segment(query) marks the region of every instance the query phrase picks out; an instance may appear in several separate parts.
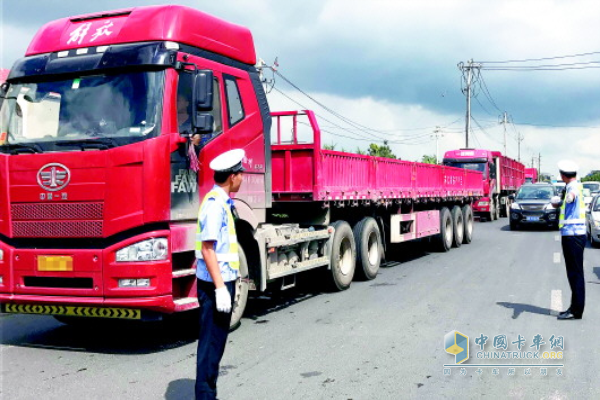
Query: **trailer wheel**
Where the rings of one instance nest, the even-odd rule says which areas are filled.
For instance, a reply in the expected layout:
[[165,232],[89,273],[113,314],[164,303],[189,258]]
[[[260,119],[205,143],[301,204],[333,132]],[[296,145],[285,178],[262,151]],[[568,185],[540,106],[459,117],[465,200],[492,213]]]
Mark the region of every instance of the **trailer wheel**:
[[455,205],[452,210],[451,215],[452,215],[453,231],[453,247],[457,248],[461,246],[463,242],[464,236],[464,220],[461,208],[457,205]]
[[493,219],[498,220],[500,219],[501,212],[501,208],[500,201],[498,198],[495,203],[495,218]]
[[447,207],[443,207],[440,211],[440,233],[433,238],[434,249],[441,252],[445,252],[449,251],[452,246],[453,240],[453,226],[451,213]]
[[241,324],[241,320],[247,304],[249,287],[248,282],[249,277],[247,259],[241,245],[238,245],[238,250],[240,262],[239,269],[239,275],[235,284],[236,291],[234,297],[234,301],[232,305],[232,314],[230,324],[230,331],[237,329]]
[[357,262],[356,275],[363,280],[371,280],[376,277],[379,269],[383,253],[383,249],[380,231],[375,219],[371,217],[365,217],[356,224],[353,229],[353,234],[355,239],[356,249],[356,258]]
[[510,203],[507,197],[504,197],[505,202],[501,210],[501,217],[509,217],[510,209]]
[[474,219],[473,213],[471,205],[467,204],[462,207],[463,221],[464,226],[463,243],[467,244],[471,243],[473,235]]
[[339,291],[347,289],[352,282],[355,270],[356,258],[355,242],[352,230],[349,224],[344,221],[337,221],[330,225],[335,229],[334,237],[330,239],[330,258],[331,280],[329,285],[332,290]]

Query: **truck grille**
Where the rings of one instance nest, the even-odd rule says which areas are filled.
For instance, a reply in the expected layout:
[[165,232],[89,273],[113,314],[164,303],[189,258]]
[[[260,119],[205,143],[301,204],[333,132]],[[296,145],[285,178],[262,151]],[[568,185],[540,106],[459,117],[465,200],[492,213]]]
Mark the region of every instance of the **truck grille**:
[[102,237],[103,223],[103,202],[87,203],[21,204],[11,204],[11,210],[13,237],[34,237],[39,238],[80,237],[84,238],[95,237]]

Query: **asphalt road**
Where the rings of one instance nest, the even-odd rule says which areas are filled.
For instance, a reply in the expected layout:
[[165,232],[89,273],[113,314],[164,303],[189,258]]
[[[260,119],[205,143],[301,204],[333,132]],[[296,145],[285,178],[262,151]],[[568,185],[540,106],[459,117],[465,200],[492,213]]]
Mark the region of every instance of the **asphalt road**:
[[[474,398],[600,399],[600,345],[600,249],[585,248],[587,307],[582,321],[557,321],[553,313],[569,306],[570,294],[562,257],[558,232],[541,230],[509,231],[505,220],[476,224],[474,242],[446,253],[427,253],[421,245],[396,246],[388,262],[374,281],[354,282],[349,290],[339,293],[324,293],[313,289],[316,276],[309,276],[295,289],[283,293],[277,298],[253,298],[241,327],[232,334],[220,369],[219,392],[220,399],[332,399]],[[193,399],[196,345],[191,323],[149,324],[137,325],[114,323],[90,327],[66,326],[47,316],[4,315],[0,317],[1,399]],[[475,343],[480,334],[489,337],[483,351],[494,352],[493,337],[506,334],[509,352],[518,352],[516,341],[520,334],[526,341],[520,352],[535,351],[534,336],[543,336],[539,354],[545,351],[563,351],[563,359],[506,359],[496,360],[476,359],[481,347]],[[444,351],[444,336],[453,329],[469,336],[470,359],[459,367],[449,367],[450,375],[444,375],[444,365],[454,363],[454,356]],[[564,350],[549,345],[551,336],[562,337]],[[490,368],[491,364],[545,365],[540,367],[506,367]],[[562,364],[560,369],[544,366]]]

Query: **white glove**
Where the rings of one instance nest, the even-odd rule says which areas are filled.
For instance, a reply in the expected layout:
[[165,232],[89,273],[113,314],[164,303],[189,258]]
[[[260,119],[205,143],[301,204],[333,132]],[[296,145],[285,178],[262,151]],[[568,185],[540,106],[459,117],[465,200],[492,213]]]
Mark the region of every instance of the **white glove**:
[[558,196],[553,196],[551,199],[551,204],[555,205],[559,205],[561,202],[561,198]]
[[216,305],[217,310],[221,312],[230,313],[232,305],[231,302],[231,297],[228,290],[226,286],[215,289]]

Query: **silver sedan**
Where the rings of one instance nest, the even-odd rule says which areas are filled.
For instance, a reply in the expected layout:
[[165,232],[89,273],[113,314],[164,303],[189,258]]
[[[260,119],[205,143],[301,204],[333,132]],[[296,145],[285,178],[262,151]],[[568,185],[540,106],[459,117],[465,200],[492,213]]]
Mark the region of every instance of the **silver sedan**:
[[587,235],[593,247],[600,247],[600,195],[596,195],[592,200],[589,207],[586,211],[586,223]]

